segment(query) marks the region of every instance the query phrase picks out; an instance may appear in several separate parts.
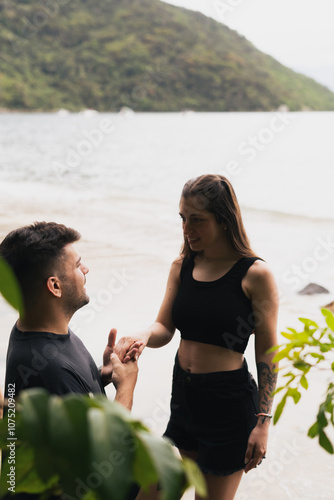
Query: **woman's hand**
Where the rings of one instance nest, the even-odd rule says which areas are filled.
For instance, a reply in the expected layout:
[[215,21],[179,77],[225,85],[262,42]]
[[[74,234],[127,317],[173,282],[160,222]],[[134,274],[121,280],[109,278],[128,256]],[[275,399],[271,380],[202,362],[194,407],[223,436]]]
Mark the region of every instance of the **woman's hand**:
[[136,335],[123,337],[119,340],[116,346],[114,351],[122,362],[126,363],[132,359],[137,360],[142,353],[147,344],[148,340],[147,336],[141,334]]
[[251,433],[249,437],[248,444],[245,456],[245,465],[246,463],[245,473],[247,473],[253,468],[257,467],[264,457],[266,453],[267,449],[269,422],[259,422],[256,426]]

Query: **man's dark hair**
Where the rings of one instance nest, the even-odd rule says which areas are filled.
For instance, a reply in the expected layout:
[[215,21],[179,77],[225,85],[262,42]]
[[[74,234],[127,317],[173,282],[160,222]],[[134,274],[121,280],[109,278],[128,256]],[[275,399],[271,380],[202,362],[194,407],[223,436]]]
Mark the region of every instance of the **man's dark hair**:
[[54,222],[35,222],[34,224],[22,227],[11,232],[7,235],[0,245],[0,255],[12,268],[21,287],[24,301],[26,304],[30,303],[41,289],[43,284],[48,277],[53,275],[55,271],[55,265],[64,252],[64,247],[79,240],[81,236],[77,231],[62,224],[58,224]]

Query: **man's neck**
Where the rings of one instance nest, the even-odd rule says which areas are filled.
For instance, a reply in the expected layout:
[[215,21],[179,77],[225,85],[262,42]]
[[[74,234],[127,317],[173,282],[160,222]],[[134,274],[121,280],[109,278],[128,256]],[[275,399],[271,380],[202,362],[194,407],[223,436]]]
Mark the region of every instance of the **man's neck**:
[[37,319],[33,317],[26,316],[22,319],[21,316],[17,322],[17,327],[20,331],[25,332],[33,331],[36,332],[48,332],[61,335],[68,335],[68,326],[69,320],[62,318],[47,319],[39,318]]

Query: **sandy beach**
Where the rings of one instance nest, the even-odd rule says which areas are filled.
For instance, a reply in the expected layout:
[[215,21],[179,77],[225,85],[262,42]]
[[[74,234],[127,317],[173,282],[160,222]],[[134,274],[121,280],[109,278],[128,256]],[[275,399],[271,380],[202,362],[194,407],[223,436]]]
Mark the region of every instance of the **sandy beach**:
[[[0,197],[0,240],[13,228],[39,220],[54,220],[74,227],[82,233],[79,250],[90,271],[87,277],[87,289],[91,299],[91,303],[74,316],[71,326],[84,342],[99,365],[108,333],[111,327],[118,328],[118,337],[135,332],[147,326],[155,319],[164,291],[171,261],[178,255],[181,242],[181,231],[175,204],[164,202],[156,203],[153,212],[150,201],[97,197],[86,191],[75,193],[44,186],[35,198],[30,198],[28,185],[26,194],[12,192],[11,197]],[[315,441],[306,437],[307,430],[314,421],[316,410],[321,399],[327,374],[319,373],[310,380],[310,387],[298,406],[290,405],[278,425],[272,428],[267,459],[258,469],[245,476],[238,493],[236,500],[332,500],[334,488],[334,458],[321,449]],[[334,299],[332,256],[317,265],[316,269],[298,284],[300,289],[311,280],[329,288],[329,294],[310,297],[298,296],[287,281],[292,281],[292,264],[299,264],[306,275],[305,258],[312,256],[317,239],[326,238],[330,230],[330,223],[308,220],[306,228],[302,219],[254,211],[244,211],[244,221],[254,248],[272,267],[281,291],[281,304],[279,320],[279,332],[289,326],[297,326],[299,316],[321,319],[319,308]],[[177,331],[169,346],[156,350],[146,349],[140,360],[140,373],[135,395],[133,414],[144,421],[154,432],[161,435],[168,420],[172,365],[179,341],[179,335]],[[9,333],[17,314],[1,300],[0,309],[2,321],[0,343],[0,380],[3,388],[5,365],[5,355]],[[252,373],[256,374],[252,339],[245,354]],[[108,388],[108,397],[113,398],[113,389]],[[184,498],[188,500],[193,496],[189,491]]]

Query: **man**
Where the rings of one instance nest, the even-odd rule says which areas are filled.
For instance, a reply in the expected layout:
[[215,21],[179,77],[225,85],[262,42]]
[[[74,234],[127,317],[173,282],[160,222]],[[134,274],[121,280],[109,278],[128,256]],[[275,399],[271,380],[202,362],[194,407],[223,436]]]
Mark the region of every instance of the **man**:
[[100,371],[82,342],[69,328],[69,322],[74,313],[90,301],[85,289],[86,277],[89,270],[84,264],[74,244],[80,239],[80,234],[73,229],[57,223],[39,222],[10,232],[0,245],[0,254],[13,269],[22,291],[25,314],[20,316],[11,333],[8,347],[6,368],[5,397],[9,396],[7,390],[15,384],[16,397],[21,390],[33,387],[43,387],[53,394],[64,395],[68,393],[89,394],[105,394],[104,387],[112,381],[116,388],[115,400],[131,410],[138,369],[134,357],[131,363],[123,364],[114,352],[116,330],[112,329],[109,334],[108,343],[103,355],[103,365]]

